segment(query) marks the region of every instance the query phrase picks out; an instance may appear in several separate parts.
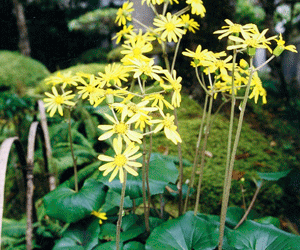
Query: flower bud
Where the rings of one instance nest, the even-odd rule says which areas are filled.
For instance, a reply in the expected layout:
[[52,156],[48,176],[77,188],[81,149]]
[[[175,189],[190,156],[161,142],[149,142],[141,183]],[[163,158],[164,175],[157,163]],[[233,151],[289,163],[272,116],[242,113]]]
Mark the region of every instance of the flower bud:
[[273,51],[273,55],[277,56],[277,57],[281,55],[281,53],[286,49],[282,46],[278,45]]

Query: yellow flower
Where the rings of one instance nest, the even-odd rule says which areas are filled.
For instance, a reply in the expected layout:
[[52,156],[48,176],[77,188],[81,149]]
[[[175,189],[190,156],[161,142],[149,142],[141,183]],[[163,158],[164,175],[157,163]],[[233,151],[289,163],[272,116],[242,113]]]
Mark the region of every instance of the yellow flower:
[[181,100],[181,96],[180,91],[181,93],[182,85],[179,83],[182,81],[182,77],[180,77],[176,78],[176,72],[174,69],[172,75],[166,70],[164,70],[164,73],[166,77],[162,77],[165,79],[171,84],[171,86],[166,85],[163,83],[161,83],[161,86],[166,89],[170,88],[171,87],[173,90],[172,100],[171,102],[174,107],[180,107]]
[[140,133],[130,130],[130,124],[134,123],[139,117],[140,116],[136,115],[132,117],[126,122],[124,122],[126,116],[126,112],[122,112],[121,117],[121,121],[119,121],[115,119],[107,114],[105,114],[106,118],[110,120],[113,124],[114,125],[99,125],[98,128],[102,130],[106,131],[109,130],[98,138],[99,141],[105,140],[117,133],[118,137],[123,137],[123,139],[127,142],[125,143],[130,143],[130,141],[133,141],[138,143],[142,143],[141,139],[143,137]]
[[[206,67],[208,67],[203,71],[207,74],[210,73],[218,73],[223,75],[227,75],[227,70],[232,70],[232,63],[229,63],[229,60],[230,62],[232,58],[231,54],[230,56],[223,60],[215,58],[211,61],[206,61],[202,64]],[[217,72],[218,71],[220,72]]]
[[139,126],[139,128],[142,132],[146,126],[146,124],[150,126],[152,125],[151,118],[152,120],[152,117],[147,115],[146,113],[144,114],[145,113],[140,113],[139,118],[136,122],[135,124],[135,128],[136,130]]
[[138,29],[140,30],[137,32],[133,32],[126,34],[125,35],[126,40],[123,42],[126,44],[133,43],[133,44],[138,42],[136,41],[140,41],[140,43],[142,43],[146,44],[147,42],[151,42],[157,39],[156,38],[156,37],[148,31],[144,33],[142,29]]
[[263,88],[262,83],[256,71],[253,75],[251,82],[251,88],[253,85],[253,89],[249,97],[249,99],[254,98],[255,103],[257,103],[259,96],[262,96],[262,100],[263,104],[265,104],[267,103],[266,96],[267,94],[265,89]]
[[144,54],[149,52],[153,50],[153,47],[151,43],[147,42],[146,42],[142,39],[138,39],[137,41],[129,40],[131,41],[127,44],[123,44],[122,47],[125,49],[121,51],[122,52],[120,53],[125,55],[123,59],[120,61],[124,63],[124,65],[128,65],[132,64],[130,60],[136,59],[141,60],[148,61],[151,59],[147,57]]
[[253,24],[250,24],[242,25],[234,23],[228,19],[225,19],[225,22],[229,25],[225,26],[222,26],[222,30],[218,30],[213,33],[214,34],[223,34],[218,37],[219,41],[220,40],[225,37],[231,35],[238,35],[243,32],[245,31],[249,31],[249,30],[253,29]]
[[193,14],[200,15],[202,17],[206,16],[205,15],[206,10],[203,4],[203,1],[199,0],[186,0],[186,3],[191,5],[191,13]]
[[145,75],[151,77],[151,79],[156,79],[154,80],[160,81],[161,77],[158,74],[163,70],[161,66],[155,65],[154,64],[154,59],[152,59],[149,61],[141,61],[137,59],[135,59],[131,60],[131,61],[133,65],[131,71],[135,72],[133,77],[136,78],[140,77],[141,75]]
[[82,78],[82,81],[79,81],[85,86],[77,86],[77,89],[81,91],[78,91],[78,94],[82,94],[82,99],[87,99],[85,98],[89,97],[90,104],[93,105],[95,100],[93,99],[95,99],[93,95],[95,95],[98,91],[97,86],[100,85],[101,87],[101,81],[98,80],[100,79],[95,79],[95,77],[92,73],[90,76],[89,83],[86,83]]
[[103,223],[102,220],[107,220],[107,217],[105,212],[101,212],[93,211],[92,210],[91,215],[93,215],[99,218],[99,224],[101,225]]
[[120,88],[122,85],[121,81],[123,81],[127,82],[127,77],[129,76],[128,71],[122,64],[112,63],[114,64],[109,64],[106,66],[105,67],[105,71],[104,73],[100,72],[98,73],[100,77],[100,78],[108,87],[112,85],[118,85]]
[[[257,29],[253,29],[251,33],[249,32],[243,32],[242,34],[243,38],[234,36],[229,36],[229,39],[237,43],[235,44],[227,47],[228,50],[239,49],[247,48],[250,49],[263,48],[267,48],[272,54],[272,49],[267,45],[270,44],[270,40],[273,40],[276,36],[271,37],[269,38],[265,38],[265,35],[268,30],[268,29],[263,30],[260,34]],[[250,54],[253,56],[253,53]]]
[[149,4],[155,5],[159,5],[163,3],[165,1],[163,0],[142,0],[142,5],[143,5],[145,1],[149,7],[151,5]]
[[111,105],[116,108],[127,116],[131,117],[137,115],[139,116],[140,115],[150,112],[157,111],[157,108],[153,107],[149,107],[145,106],[149,103],[148,99],[137,104],[130,101],[125,103],[115,103]]
[[166,117],[163,113],[162,110],[159,109],[160,112],[163,118],[163,120],[153,120],[150,122],[155,123],[159,123],[153,132],[156,133],[163,129],[164,129],[164,132],[167,138],[177,145],[178,142],[182,143],[180,136],[177,131],[177,127],[178,126],[174,125],[174,121],[175,117],[172,115],[171,117],[169,113],[166,114]]
[[132,19],[131,12],[135,11],[134,10],[133,7],[132,9],[133,3],[128,1],[122,5],[122,8],[119,8],[117,12],[116,23],[117,21],[119,26],[124,25],[126,25],[126,20],[131,21]]
[[182,52],[182,54],[188,57],[190,57],[194,59],[191,64],[194,68],[195,67],[203,66],[203,62],[207,60],[211,60],[213,53],[207,50],[208,49],[202,50],[202,45],[198,45],[195,52],[192,51],[188,49],[185,50],[187,51]]
[[59,114],[62,116],[63,116],[63,112],[62,105],[74,106],[76,104],[73,102],[68,100],[75,98],[75,95],[70,93],[72,93],[72,91],[68,91],[64,93],[61,95],[58,94],[57,90],[53,85],[52,90],[53,94],[47,92],[44,94],[50,98],[44,98],[45,106],[46,107],[48,107],[47,112],[51,111],[50,112],[50,117],[52,117],[58,109]]
[[154,100],[152,104],[150,105],[153,107],[158,106],[162,111],[164,107],[164,105],[168,108],[173,110],[174,108],[170,103],[165,100],[164,96],[158,93],[154,93],[156,94],[151,94],[145,97],[143,100]]
[[198,30],[200,25],[194,20],[195,19],[190,18],[189,14],[183,14],[185,15],[181,15],[181,17],[179,18],[181,18],[184,25],[184,28],[194,33],[195,33],[195,29],[197,29]]
[[126,36],[128,34],[134,33],[133,30],[133,25],[129,25],[128,27],[125,25],[124,25],[122,30],[116,33],[116,35],[111,39],[114,39],[112,40],[117,39],[116,41],[116,45],[117,44],[121,41],[122,37]]
[[53,86],[57,85],[58,84],[63,84],[62,88],[63,87],[64,88],[68,85],[72,85],[77,86],[78,77],[76,76],[72,76],[72,72],[70,71],[67,73],[62,74],[61,72],[58,72],[56,76],[51,76],[45,79],[46,84],[53,84]]
[[279,40],[275,39],[276,43],[277,41],[277,46],[274,50],[273,53],[275,56],[279,56],[284,50],[288,50],[292,52],[297,53],[297,51],[295,45],[291,45],[285,46],[285,42],[282,38],[282,34],[279,35]]
[[142,164],[135,161],[137,159],[143,155],[140,153],[136,154],[136,153],[139,149],[139,147],[134,145],[133,143],[130,143],[126,148],[122,154],[122,152],[123,142],[122,144],[122,140],[119,136],[118,140],[116,137],[113,141],[113,148],[116,154],[114,157],[112,157],[104,155],[99,155],[98,158],[100,161],[104,161],[109,162],[99,167],[99,171],[104,171],[103,176],[105,176],[109,173],[112,172],[112,173],[109,179],[110,183],[116,176],[119,172],[119,178],[121,183],[125,182],[124,181],[124,170],[131,174],[137,177],[138,173],[132,168],[136,167],[140,167],[143,165]]
[[106,99],[110,99],[116,96],[117,97],[123,97],[121,96],[127,93],[125,89],[121,90],[117,90],[108,88],[106,89],[98,89],[95,95],[90,96],[90,98],[93,98],[94,103],[94,107],[98,106],[99,105]]
[[184,25],[181,20],[180,18],[175,15],[173,15],[169,12],[165,15],[167,16],[159,15],[159,18],[155,18],[153,24],[159,28],[155,28],[155,32],[162,32],[161,37],[163,41],[167,40],[169,42],[173,42],[171,41],[177,42],[179,37],[180,39],[185,33],[185,32],[182,28]]

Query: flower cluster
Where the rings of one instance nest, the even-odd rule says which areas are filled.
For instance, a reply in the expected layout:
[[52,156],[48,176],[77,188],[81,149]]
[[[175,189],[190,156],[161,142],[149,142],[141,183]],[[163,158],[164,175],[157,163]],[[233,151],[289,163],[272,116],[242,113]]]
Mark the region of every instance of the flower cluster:
[[[122,42],[122,58],[120,63],[113,63],[106,66],[103,73],[99,71],[98,75],[82,73],[71,74],[71,72],[64,74],[60,73],[46,79],[46,84],[52,84],[52,93],[46,93],[45,102],[51,117],[57,112],[63,116],[63,107],[72,108],[79,99],[87,100],[94,107],[105,104],[109,105],[111,113],[105,115],[109,124],[102,124],[98,126],[102,133],[98,140],[103,141],[112,138],[115,156],[100,155],[99,160],[105,162],[99,169],[105,175],[112,173],[108,181],[112,181],[118,174],[121,182],[124,182],[124,171],[136,176],[138,174],[137,169],[143,165],[135,160],[141,157],[139,152],[143,139],[147,136],[163,131],[166,137],[175,144],[181,143],[181,138],[177,130],[176,119],[170,112],[179,107],[181,103],[182,78],[177,73],[175,69],[175,61],[171,64],[165,59],[165,68],[156,62],[153,56],[154,42],[161,45],[164,54],[166,54],[166,48],[170,42],[180,43],[182,37],[188,32],[195,32],[200,26],[187,12],[203,17],[206,11],[201,0],[186,0],[187,7],[174,14],[167,12],[167,5],[178,4],[178,0],[143,0],[141,4],[145,3],[153,9],[156,16],[153,21],[153,27],[148,27],[145,32],[139,29],[135,29],[131,21],[135,21],[132,15],[134,7],[132,2],[126,1],[117,13],[116,23],[123,27],[114,37],[117,43]],[[257,74],[250,74],[249,69],[254,67],[243,60],[236,64],[232,55],[227,55],[224,51],[217,53],[204,49],[199,45],[195,52],[187,49],[182,54],[193,59],[191,64],[196,70],[199,82],[208,94],[216,96],[218,93],[227,94],[235,93],[250,82],[252,92],[249,97],[257,101],[260,95],[266,103],[266,93]],[[260,33],[255,24],[240,25],[233,23],[229,20],[225,20],[227,25],[214,33],[219,34],[219,39],[228,38],[230,45],[226,48],[230,51],[247,51],[250,56],[254,56],[256,48],[266,48],[271,52],[271,41],[277,41],[277,47],[273,54],[277,56],[285,49],[296,52],[294,46],[285,46],[281,36],[276,40],[277,36],[268,38],[265,37],[267,29]],[[211,79],[207,87],[199,75],[198,68]],[[164,3],[163,14],[157,14],[156,6]],[[140,21],[135,20],[145,27]]]

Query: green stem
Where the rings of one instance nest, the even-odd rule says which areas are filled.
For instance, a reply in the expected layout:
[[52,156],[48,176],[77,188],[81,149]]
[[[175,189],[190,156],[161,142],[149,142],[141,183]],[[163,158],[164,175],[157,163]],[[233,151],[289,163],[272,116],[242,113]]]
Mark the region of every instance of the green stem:
[[176,42],[176,47],[174,53],[172,64],[170,74],[172,75],[173,70],[174,70],[176,60],[178,53],[181,40],[181,39],[180,37],[177,43]]
[[[149,213],[147,202],[146,185],[146,139],[144,135],[143,140],[143,158],[142,175],[142,193],[143,197],[144,211],[145,222],[146,230],[149,234],[150,230],[149,219]],[[145,133],[145,130],[144,131]]]
[[127,172],[128,171],[124,170],[124,180],[122,184],[122,188],[121,195],[120,205],[118,219],[117,223],[116,238],[116,249],[119,250],[120,248],[120,240],[121,228],[123,212],[124,202],[126,187],[127,176]]
[[[150,213],[150,205],[152,201],[151,199],[151,195],[149,179],[149,167],[151,155],[152,149],[152,143],[153,133],[150,133],[149,148],[148,153],[148,157],[146,163],[146,181],[148,193],[148,217]],[[151,128],[149,125],[149,132],[151,132]],[[155,203],[154,205],[154,209],[157,210],[155,206]],[[149,221],[149,218],[148,219]]]
[[74,153],[73,144],[71,128],[71,110],[69,110],[68,115],[68,131],[69,137],[70,149],[73,162],[74,172],[75,191],[76,192],[78,192],[78,182],[77,165],[77,161]]
[[203,128],[206,115],[206,112],[208,100],[208,95],[206,95],[205,98],[203,113],[201,121],[201,123],[199,131],[198,138],[196,146],[196,150],[194,159],[192,171],[191,176],[191,180],[190,180],[186,196],[185,200],[183,213],[185,213],[187,209],[187,205],[189,200],[190,191],[192,187],[193,188],[195,177],[196,167],[198,163],[200,145],[202,136]]
[[205,135],[202,148],[201,157],[200,171],[198,184],[197,191],[196,201],[194,210],[194,214],[196,217],[198,210],[200,197],[201,185],[203,177],[204,164],[205,156],[205,152],[208,138],[209,134],[210,126],[210,120],[212,108],[213,100],[213,95],[214,94],[210,95],[209,108],[207,116],[206,124]]
[[250,204],[247,210],[242,218],[239,222],[235,227],[234,229],[237,229],[247,218],[247,217],[249,214],[252,208],[253,207],[256,200],[259,192],[263,184],[263,180],[262,182],[257,188],[254,194]]
[[[179,196],[178,207],[179,213],[179,217],[182,213],[182,193],[183,175],[183,170],[182,153],[182,149],[181,144],[179,141],[177,144],[178,153],[179,163],[179,179],[177,187],[178,188]],[[177,127],[177,131],[180,135],[179,130],[178,118],[177,111],[177,110],[174,106],[174,111],[173,109],[175,120],[174,118],[174,123]]]
[[232,150],[230,159],[229,168],[225,175],[227,175],[227,178],[224,183],[224,188],[223,193],[220,223],[220,227],[219,242],[218,250],[222,250],[224,233],[225,227],[226,215],[227,211],[230,192],[232,176],[236,153],[240,137],[242,126],[245,111],[247,102],[249,96],[251,81],[254,72],[253,65],[253,57],[251,57],[250,60],[250,72],[249,79],[247,85],[246,91],[244,97],[238,123],[236,134],[233,147]]

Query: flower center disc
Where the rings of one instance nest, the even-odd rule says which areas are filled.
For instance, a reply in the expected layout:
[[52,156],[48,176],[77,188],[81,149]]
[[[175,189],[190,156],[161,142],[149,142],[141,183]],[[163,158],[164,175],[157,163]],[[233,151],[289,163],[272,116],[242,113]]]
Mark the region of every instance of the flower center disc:
[[120,124],[116,124],[114,128],[116,133],[121,134],[125,134],[127,130],[127,125],[123,123],[118,123]]
[[63,102],[63,98],[60,96],[56,96],[54,100],[55,103],[58,104],[62,104]]
[[127,160],[127,158],[123,155],[116,155],[114,161],[116,165],[116,166],[121,167],[122,167],[126,164]]

